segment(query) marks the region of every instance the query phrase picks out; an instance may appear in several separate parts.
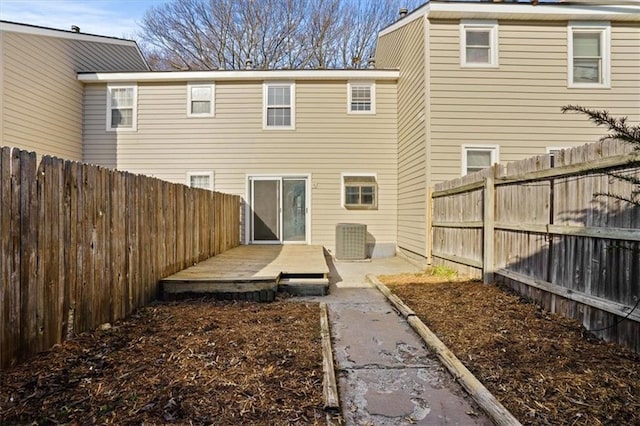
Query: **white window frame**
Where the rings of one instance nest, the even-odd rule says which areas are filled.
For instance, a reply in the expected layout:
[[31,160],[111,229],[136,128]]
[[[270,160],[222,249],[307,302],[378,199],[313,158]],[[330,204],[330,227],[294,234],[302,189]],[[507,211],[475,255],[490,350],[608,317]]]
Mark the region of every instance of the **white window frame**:
[[546,151],[547,155],[549,155],[551,159],[551,166],[553,167],[555,166],[555,162],[553,160],[555,156],[555,153],[563,150],[567,150],[571,148],[569,147],[564,146],[566,147],[546,147]]
[[466,177],[467,173],[467,151],[491,151],[491,166],[494,164],[499,163],[499,155],[500,157],[499,149],[499,145],[483,145],[467,144],[463,144],[461,152],[462,156],[462,160],[461,175]]
[[[137,84],[133,83],[126,83],[124,84],[108,84],[106,94],[106,131],[111,132],[133,132],[137,131],[137,96],[138,98]],[[112,100],[111,91],[114,89],[123,89],[121,88],[133,89],[132,122],[132,127],[112,127]]]
[[[349,172],[343,172],[340,177],[341,197],[341,201],[340,203],[342,208],[348,210],[377,210],[379,205],[379,186],[378,182],[377,173]],[[348,205],[345,203],[346,191],[346,185],[345,178],[373,178],[375,182],[375,186],[374,203],[371,205]]]
[[[495,20],[462,20],[460,23],[460,66],[463,68],[498,68],[499,64],[499,45],[498,22]],[[489,30],[489,63],[471,63],[467,62],[466,46],[466,30],[477,30]]]
[[207,189],[213,191],[215,186],[214,183],[214,172],[212,171],[190,171],[186,173],[186,186],[194,188],[191,185],[191,178],[195,176],[208,176],[210,184],[208,188],[204,188],[202,189]]
[[[187,83],[187,117],[192,117],[196,118],[201,117],[215,117],[215,83]],[[211,90],[210,107],[210,111],[206,113],[192,113],[192,88],[208,88]]]
[[[347,82],[347,114],[368,115],[376,115],[376,87],[375,82],[369,82],[364,81],[360,82]],[[370,101],[371,107],[369,111],[352,110],[352,102],[353,88],[357,87],[369,87],[370,91]]]
[[[283,81],[277,81],[273,82],[263,82],[263,130],[295,130],[296,100],[296,93],[295,91],[296,87],[295,82]],[[267,125],[268,97],[268,88],[275,86],[289,86],[290,90],[290,104],[287,106],[290,108],[291,118],[291,124],[288,126],[279,126]],[[286,105],[282,105],[278,107],[286,107]]]
[[[582,22],[570,21],[567,27],[567,43],[568,47],[567,56],[568,61],[567,80],[568,88],[592,88],[609,89],[611,86],[611,26],[610,22]],[[601,82],[595,83],[574,83],[574,65],[573,36],[574,32],[585,32],[600,33],[601,51]]]

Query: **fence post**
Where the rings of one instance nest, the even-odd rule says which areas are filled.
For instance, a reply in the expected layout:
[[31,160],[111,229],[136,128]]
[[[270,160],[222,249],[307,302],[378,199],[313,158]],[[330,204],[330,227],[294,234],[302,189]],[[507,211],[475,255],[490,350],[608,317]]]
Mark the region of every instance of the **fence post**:
[[[494,236],[495,214],[495,191],[494,176],[485,177],[484,184],[483,229],[483,283],[488,284],[493,282],[494,270]],[[495,176],[495,167],[494,170],[494,174]]]

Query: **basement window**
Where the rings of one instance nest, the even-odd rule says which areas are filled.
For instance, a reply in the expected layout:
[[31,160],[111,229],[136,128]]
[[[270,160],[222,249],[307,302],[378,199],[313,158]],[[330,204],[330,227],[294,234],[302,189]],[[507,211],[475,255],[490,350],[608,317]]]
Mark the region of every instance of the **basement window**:
[[347,209],[377,209],[378,188],[375,175],[342,175],[343,185],[343,206]]

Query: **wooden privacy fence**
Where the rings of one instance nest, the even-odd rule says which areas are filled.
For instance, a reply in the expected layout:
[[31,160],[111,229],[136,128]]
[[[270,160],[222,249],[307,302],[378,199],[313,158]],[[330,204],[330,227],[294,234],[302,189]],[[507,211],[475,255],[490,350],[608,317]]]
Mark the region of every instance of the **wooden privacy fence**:
[[606,340],[620,343],[640,353],[640,207],[616,198],[597,194],[614,194],[630,198],[634,186],[604,173],[611,170],[640,178],[640,152],[633,152],[630,145],[619,142],[601,142],[561,152],[554,159],[547,155],[499,166],[437,185],[432,195],[432,259],[435,264],[444,264],[488,282],[494,281],[502,282],[551,311],[578,319],[587,328]]
[[89,330],[101,324],[123,318],[137,308],[145,305],[156,297],[158,280],[239,244],[240,197],[173,184],[152,178],[44,156],[37,166],[35,153],[1,147],[0,183],[0,368],[7,367],[63,341],[69,334]]

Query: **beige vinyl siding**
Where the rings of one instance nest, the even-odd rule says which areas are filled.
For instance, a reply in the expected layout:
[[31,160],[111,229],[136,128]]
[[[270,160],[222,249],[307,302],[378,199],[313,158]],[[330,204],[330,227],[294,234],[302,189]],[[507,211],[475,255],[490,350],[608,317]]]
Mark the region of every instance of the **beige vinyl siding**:
[[[85,114],[84,133],[87,161],[185,184],[187,171],[214,171],[214,189],[247,197],[247,175],[268,174],[311,174],[311,242],[334,249],[335,223],[352,222],[367,224],[371,242],[394,248],[396,241],[397,154],[396,149],[396,82],[376,81],[376,115],[347,115],[347,81],[296,81],[296,130],[262,130],[263,81],[231,82],[217,81],[215,85],[215,117],[187,118],[187,82],[138,84],[137,132],[105,132],[106,84],[87,84],[85,88]],[[341,207],[341,172],[377,173],[379,196],[378,211],[346,210]]]
[[67,43],[46,37],[2,32],[3,100],[2,118],[3,124],[2,145],[16,147],[36,152],[40,154],[49,154],[72,160],[82,160],[81,133],[82,111],[82,84],[76,80],[76,75],[72,62],[68,60]]
[[77,71],[124,71],[145,70],[146,66],[134,46],[98,42],[6,31],[1,31],[2,57],[2,104],[0,109],[1,127],[1,145],[12,146],[36,152],[40,155],[47,154],[78,161],[83,159],[82,136],[82,108],[83,86],[77,79]]
[[611,22],[611,89],[567,89],[567,22],[543,22],[499,21],[499,69],[473,69],[460,67],[459,48],[459,21],[432,21],[430,25],[431,54],[430,58],[431,150],[434,183],[458,177],[461,172],[461,144],[500,145],[500,162],[508,162],[546,153],[546,147],[569,147],[596,141],[605,130],[596,128],[581,114],[561,114],[560,109],[563,105],[573,104],[607,110],[616,115],[625,116],[636,122],[640,119],[640,79],[637,74],[640,67],[640,25]]
[[426,177],[425,93],[424,44],[424,19],[416,20],[380,37],[376,51],[376,66],[380,68],[396,68],[401,71],[398,83],[398,244],[400,248],[426,257]]

